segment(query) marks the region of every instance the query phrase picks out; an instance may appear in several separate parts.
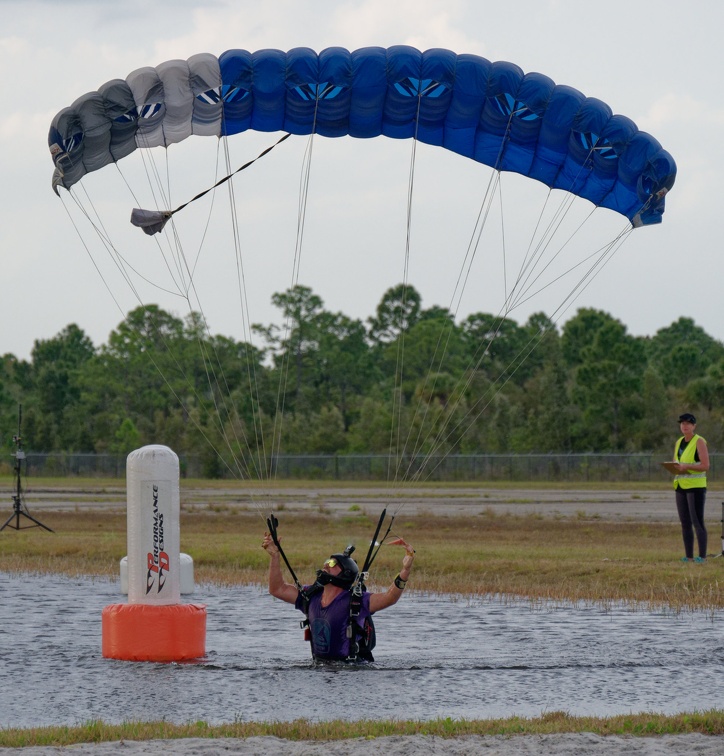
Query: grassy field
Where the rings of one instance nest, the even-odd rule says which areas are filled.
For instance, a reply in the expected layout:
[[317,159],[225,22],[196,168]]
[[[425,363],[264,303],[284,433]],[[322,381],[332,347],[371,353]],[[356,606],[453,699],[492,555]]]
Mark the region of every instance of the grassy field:
[[[486,510],[477,516],[462,518],[430,515],[398,516],[392,532],[410,541],[418,552],[408,589],[467,594],[508,594],[538,600],[542,599],[664,605],[677,610],[722,608],[723,600],[724,558],[701,565],[680,562],[680,532],[677,524],[609,521],[598,519],[498,515]],[[35,529],[16,531],[7,529],[0,534],[0,570],[16,572],[57,572],[72,575],[118,575],[120,559],[126,554],[126,513],[93,511],[42,512],[42,521],[54,530],[53,534]],[[224,508],[220,511],[183,512],[181,518],[181,550],[193,556],[197,583],[212,582],[228,585],[266,582],[268,558],[260,546],[265,524],[258,512]],[[323,514],[279,512],[279,530],[288,558],[301,580],[310,582],[324,557],[352,542],[364,553],[377,521],[359,509],[334,517]],[[401,549],[383,548],[373,568],[372,585],[387,586],[397,573],[403,555]]]
[[23,730],[10,729],[0,730],[0,747],[64,746],[82,743],[187,738],[244,738],[270,736],[297,741],[324,741],[391,736],[427,735],[446,738],[470,735],[494,735],[513,736],[584,732],[606,735],[653,736],[698,733],[709,735],[724,735],[724,712],[714,710],[706,712],[663,716],[652,714],[628,715],[604,718],[570,716],[563,712],[550,712],[540,717],[479,720],[455,720],[448,718],[423,722],[405,721],[333,721],[321,723],[310,723],[305,720],[268,723],[237,723],[212,727],[203,721],[178,726],[167,722],[108,725],[101,722],[93,722],[73,727],[54,727]]

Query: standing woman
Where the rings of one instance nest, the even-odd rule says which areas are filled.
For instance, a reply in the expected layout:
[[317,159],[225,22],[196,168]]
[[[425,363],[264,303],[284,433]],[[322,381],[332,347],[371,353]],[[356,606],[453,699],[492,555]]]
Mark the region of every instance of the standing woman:
[[[682,435],[676,442],[674,449],[674,461],[678,463],[674,484],[677,508],[682,530],[685,554],[681,561],[693,561],[701,564],[706,560],[707,546],[707,532],[704,521],[704,511],[707,486],[706,473],[710,465],[706,440],[695,433],[696,419],[691,413],[684,413],[678,418]],[[697,539],[699,554],[696,558],[693,557],[694,533]]]

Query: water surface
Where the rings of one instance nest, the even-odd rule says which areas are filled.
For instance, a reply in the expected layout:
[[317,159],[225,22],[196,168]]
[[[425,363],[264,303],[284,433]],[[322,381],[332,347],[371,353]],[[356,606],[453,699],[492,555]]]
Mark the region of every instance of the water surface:
[[198,663],[164,664],[108,660],[101,657],[101,610],[108,604],[125,602],[118,581],[0,573],[0,727],[78,724],[94,718],[110,722],[164,719],[178,724],[202,719],[212,724],[248,720],[415,719],[532,716],[559,709],[577,715],[606,715],[646,711],[672,713],[720,707],[724,670],[723,612],[682,614],[577,605],[541,605],[490,598],[472,600],[407,592],[398,605],[376,615],[378,638],[374,664],[362,666],[313,666],[298,624],[303,615],[256,587],[199,586],[191,600],[208,604],[207,657]]

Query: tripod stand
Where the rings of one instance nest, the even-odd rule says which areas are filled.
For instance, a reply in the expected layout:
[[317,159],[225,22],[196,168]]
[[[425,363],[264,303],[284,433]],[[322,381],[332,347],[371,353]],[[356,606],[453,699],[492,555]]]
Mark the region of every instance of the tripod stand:
[[[22,414],[22,406],[19,407],[18,434],[12,438],[16,446],[14,471],[15,475],[15,493],[12,497],[13,501],[13,513],[0,528],[1,531],[8,526],[17,530],[35,527],[40,527],[50,532],[55,532],[32,516],[30,514],[25,504],[22,490],[21,475],[22,460],[25,460],[25,454],[22,448],[22,441],[20,433]],[[21,516],[30,521],[32,524],[21,526]]]

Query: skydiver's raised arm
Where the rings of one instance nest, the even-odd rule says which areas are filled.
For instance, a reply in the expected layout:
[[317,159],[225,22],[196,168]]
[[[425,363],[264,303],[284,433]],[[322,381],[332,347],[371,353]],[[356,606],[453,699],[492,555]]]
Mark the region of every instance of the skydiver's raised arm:
[[298,589],[292,584],[286,583],[283,578],[281,566],[280,552],[269,533],[265,533],[262,546],[266,550],[270,557],[269,582],[269,593],[273,596],[291,604],[295,604],[298,594]]
[[370,612],[374,613],[393,605],[399,600],[403,592],[410,574],[411,568],[414,560],[415,552],[411,545],[399,537],[389,545],[396,545],[403,546],[406,552],[400,572],[386,592],[382,593],[373,593],[370,597]]

